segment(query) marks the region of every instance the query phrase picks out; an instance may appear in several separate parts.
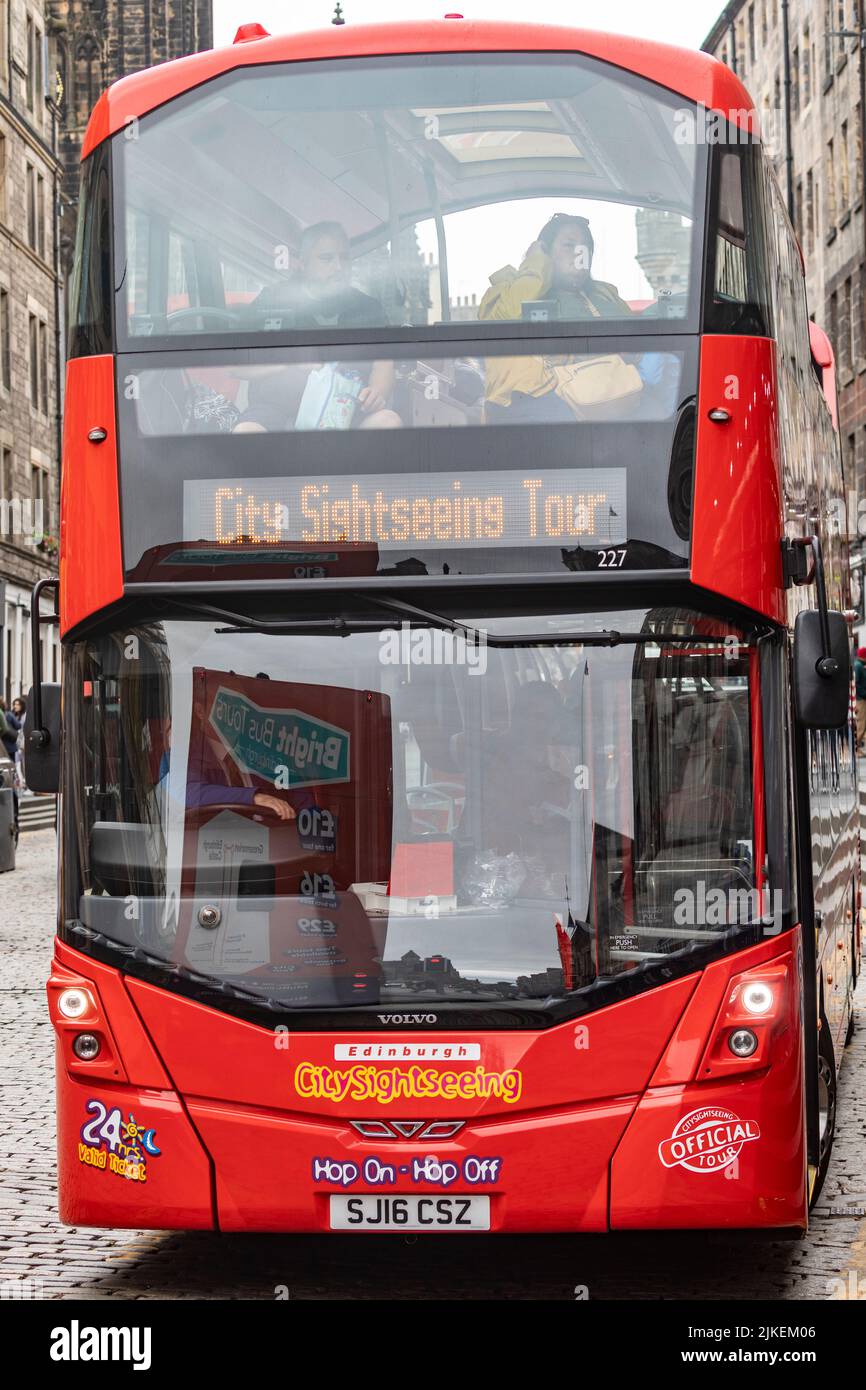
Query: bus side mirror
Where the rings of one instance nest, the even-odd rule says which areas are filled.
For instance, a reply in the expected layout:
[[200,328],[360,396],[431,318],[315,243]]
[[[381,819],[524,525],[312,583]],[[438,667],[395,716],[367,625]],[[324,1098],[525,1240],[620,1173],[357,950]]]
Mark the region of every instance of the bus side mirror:
[[[806,610],[798,614],[795,621],[793,655],[794,703],[797,719],[806,728],[838,729],[846,724],[849,716],[851,668],[848,627],[843,614],[833,611]],[[824,619],[828,627],[824,631]]]
[[59,792],[61,727],[61,685],[57,683],[41,683],[41,714],[40,727],[35,726],[39,703],[35,698],[35,686],[29,692],[24,727],[24,770],[27,786],[36,793],[55,793]]

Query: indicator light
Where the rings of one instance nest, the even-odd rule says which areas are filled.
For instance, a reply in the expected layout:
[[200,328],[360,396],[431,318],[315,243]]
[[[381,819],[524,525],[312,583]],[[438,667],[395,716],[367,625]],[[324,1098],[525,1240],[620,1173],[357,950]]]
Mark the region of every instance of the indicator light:
[[774,1001],[774,994],[770,985],[764,982],[757,981],[745,985],[742,991],[742,1002],[745,1009],[753,1015],[764,1015],[772,1008]]
[[70,1019],[80,1018],[93,1008],[93,1000],[85,990],[75,987],[63,989],[58,998],[58,1009],[63,1016]]
[[728,1042],[729,1050],[739,1058],[746,1058],[752,1056],[758,1047],[758,1040],[756,1035],[751,1029],[741,1028],[731,1033]]
[[80,1060],[87,1061],[94,1060],[99,1054],[101,1050],[100,1042],[96,1035],[89,1033],[83,1033],[76,1036],[72,1044],[74,1053]]

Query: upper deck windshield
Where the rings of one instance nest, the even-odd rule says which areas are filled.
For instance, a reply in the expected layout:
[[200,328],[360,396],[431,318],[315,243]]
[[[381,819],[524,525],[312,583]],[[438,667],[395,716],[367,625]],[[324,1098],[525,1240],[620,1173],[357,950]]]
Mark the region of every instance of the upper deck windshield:
[[[579,570],[685,567],[688,553],[707,148],[694,138],[694,108],[656,85],[579,54],[358,59],[263,66],[218,78],[133,123],[87,161],[77,285],[73,288],[73,352],[116,350],[125,570],[131,581],[412,575],[521,575]],[[103,240],[113,206],[113,311],[94,249]]]
[[630,330],[666,322],[680,332],[696,307],[696,211],[703,193],[688,101],[609,65],[575,55],[492,55],[352,59],[264,66],[219,78],[135,122],[114,138],[116,312],[119,344],[138,349],[167,339],[310,333],[337,332],[340,340],[383,329],[434,330],[448,324],[480,324],[494,337],[507,324]]

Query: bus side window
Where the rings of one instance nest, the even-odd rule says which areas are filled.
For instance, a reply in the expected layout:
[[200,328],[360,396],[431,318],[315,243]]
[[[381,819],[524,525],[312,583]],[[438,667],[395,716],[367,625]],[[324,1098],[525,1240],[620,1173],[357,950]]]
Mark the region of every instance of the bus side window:
[[767,245],[764,234],[764,201],[760,170],[760,151],[759,146],[747,145],[733,149],[716,149],[714,156],[712,202],[708,250],[713,264],[705,315],[707,331],[766,335],[770,328],[770,289],[767,265]]

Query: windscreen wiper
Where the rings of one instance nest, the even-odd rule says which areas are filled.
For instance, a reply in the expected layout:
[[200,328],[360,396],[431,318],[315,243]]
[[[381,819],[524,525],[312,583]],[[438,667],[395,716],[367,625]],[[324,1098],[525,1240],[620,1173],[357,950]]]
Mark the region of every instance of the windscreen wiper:
[[227,626],[215,628],[215,632],[221,634],[257,633],[275,635],[303,632],[311,632],[345,636],[359,630],[375,630],[381,628],[381,621],[377,619],[358,619],[342,615],[296,619],[274,620],[252,618],[215,605],[187,602],[182,600],[168,599],[171,606],[192,616],[217,619],[226,622]]
[[[694,646],[716,645],[721,639],[717,636],[663,632],[625,632],[614,629],[598,629],[591,631],[557,631],[495,634],[414,604],[388,596],[363,593],[351,596],[404,616],[405,619],[461,634],[472,645],[499,648],[554,646],[573,644],[611,648],[619,646],[657,643],[686,644]],[[382,630],[382,619],[344,615],[271,620],[252,618],[215,605],[166,598],[172,607],[195,616],[222,620],[228,625],[214,629],[220,634],[258,633],[268,635],[278,635],[304,632],[344,637],[356,632]]]
[[690,634],[655,632],[624,632],[614,629],[597,629],[589,632],[571,631],[505,634],[493,634],[484,629],[473,627],[444,615],[390,596],[364,593],[356,597],[444,629],[463,633],[473,644],[497,647],[580,644],[588,646],[613,647],[620,645],[661,642],[702,644],[719,642],[717,637],[703,638]]
[[[612,630],[602,630],[591,633],[562,633],[498,635],[408,602],[390,597],[364,593],[356,596],[411,619],[461,634],[473,645],[499,647],[547,645],[579,642],[588,644],[613,646],[624,640],[629,640],[629,636]],[[632,635],[632,640],[644,640],[646,635]]]

